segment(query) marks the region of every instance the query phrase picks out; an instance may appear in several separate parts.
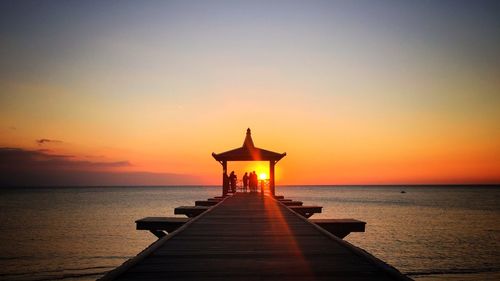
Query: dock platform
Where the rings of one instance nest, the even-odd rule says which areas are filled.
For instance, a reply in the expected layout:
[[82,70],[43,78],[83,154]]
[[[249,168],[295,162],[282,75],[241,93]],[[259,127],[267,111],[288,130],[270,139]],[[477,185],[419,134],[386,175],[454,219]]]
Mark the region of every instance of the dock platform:
[[338,238],[319,226],[270,196],[248,193],[238,193],[223,199],[216,205],[209,208],[204,212],[191,219],[171,233],[159,239],[136,256],[103,277],[99,280],[280,280],[411,280],[392,267],[362,250]]

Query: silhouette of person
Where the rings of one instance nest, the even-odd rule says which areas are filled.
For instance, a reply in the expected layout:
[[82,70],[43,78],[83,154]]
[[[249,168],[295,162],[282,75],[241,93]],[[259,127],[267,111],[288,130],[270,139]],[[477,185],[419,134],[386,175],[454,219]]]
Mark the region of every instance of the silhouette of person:
[[249,183],[249,177],[247,172],[246,171],[243,177],[243,183],[244,191],[247,192],[248,185]]
[[257,184],[258,186],[257,176],[255,171],[253,171],[251,175],[252,190],[255,192],[257,191]]
[[255,191],[253,189],[253,174],[254,173],[250,172],[248,178],[250,192],[251,192]]
[[233,170],[230,174],[229,178],[230,182],[230,187],[233,193],[237,192],[236,191],[236,185],[237,177],[234,172]]

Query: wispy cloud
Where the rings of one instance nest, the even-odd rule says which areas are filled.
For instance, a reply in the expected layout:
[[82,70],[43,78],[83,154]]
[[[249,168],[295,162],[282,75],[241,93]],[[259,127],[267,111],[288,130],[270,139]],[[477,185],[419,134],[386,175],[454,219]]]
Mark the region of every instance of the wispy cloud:
[[40,139],[37,139],[36,142],[40,145],[51,143],[54,144],[63,143],[63,141],[59,140],[49,139],[44,138]]
[[193,176],[168,173],[132,172],[125,172],[120,169],[132,166],[129,161],[122,161],[106,162],[79,160],[74,155],[55,154],[48,150],[28,150],[19,148],[5,147],[0,147],[0,186],[52,186],[89,185],[93,186],[98,185],[161,185],[184,184],[197,184],[197,179]]
[[107,168],[116,168],[130,166],[129,161],[101,162],[97,162],[82,160],[77,160],[74,155],[51,154],[49,150],[27,150],[19,148],[0,148],[0,167],[5,168],[27,169],[31,168],[50,169],[77,170],[91,170]]

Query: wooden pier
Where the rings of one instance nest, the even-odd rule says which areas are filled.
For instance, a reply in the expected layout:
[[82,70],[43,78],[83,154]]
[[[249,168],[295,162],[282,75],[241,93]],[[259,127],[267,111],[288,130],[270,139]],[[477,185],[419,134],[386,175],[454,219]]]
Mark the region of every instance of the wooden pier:
[[[216,205],[206,208],[203,212],[188,219],[180,220],[168,218],[147,218],[136,222],[139,229],[174,231],[167,235],[160,235],[158,240],[135,257],[109,273],[99,280],[284,280],[411,280],[380,260],[333,235],[319,225],[308,219],[302,214],[291,210],[297,206],[288,207],[274,197],[257,193],[237,193],[221,200]],[[338,220],[334,221],[322,220],[323,225],[338,225],[343,232],[348,231],[350,225],[354,225],[353,231],[364,230],[364,222],[349,220]],[[193,206],[193,210],[200,210],[200,206]],[[189,208],[184,205],[183,210]]]
[[[365,232],[365,222],[352,219],[307,219],[315,214],[322,212],[322,207],[306,205],[301,202],[275,195],[275,166],[287,153],[279,153],[255,147],[250,129],[247,129],[246,136],[242,146],[222,153],[212,153],[212,157],[222,165],[222,196],[196,201],[194,206],[182,206],[175,208],[174,214],[188,217],[148,217],[136,221],[137,230],[148,230],[159,239],[136,256],[106,275],[99,280],[292,280],[411,280],[392,267],[362,250],[342,240],[346,236],[352,232]],[[228,161],[269,161],[269,179],[265,189],[266,181],[261,181],[259,194],[255,181],[244,182],[243,191],[249,187],[250,193],[237,193],[235,177],[231,180],[227,174],[227,165]]]

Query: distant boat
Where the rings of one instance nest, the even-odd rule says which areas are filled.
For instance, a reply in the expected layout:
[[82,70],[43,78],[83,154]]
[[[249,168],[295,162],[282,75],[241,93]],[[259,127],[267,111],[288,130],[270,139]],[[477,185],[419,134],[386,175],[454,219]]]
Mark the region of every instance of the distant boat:
[[407,192],[403,190],[399,193],[405,193]]

